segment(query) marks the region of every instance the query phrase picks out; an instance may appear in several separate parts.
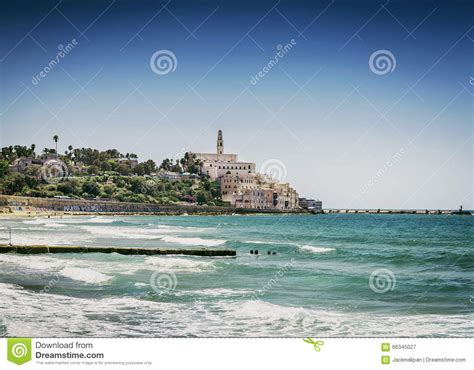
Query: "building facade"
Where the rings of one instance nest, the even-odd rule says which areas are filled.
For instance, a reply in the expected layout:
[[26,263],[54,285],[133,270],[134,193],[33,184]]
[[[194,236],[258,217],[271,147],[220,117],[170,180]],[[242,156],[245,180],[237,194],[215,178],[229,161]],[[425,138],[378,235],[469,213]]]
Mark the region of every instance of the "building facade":
[[225,154],[222,130],[218,130],[216,153],[195,153],[196,159],[202,163],[200,170],[201,174],[209,176],[211,180],[219,181],[221,189],[221,196],[224,201],[228,202],[233,206],[241,208],[269,209],[292,210],[299,208],[297,192],[287,183],[279,183],[267,175],[263,174],[257,173],[255,169],[255,163],[249,162],[239,162],[237,154]]
[[317,212],[322,212],[322,201],[318,200],[303,198],[299,198],[299,204],[300,208],[304,209],[313,210]]

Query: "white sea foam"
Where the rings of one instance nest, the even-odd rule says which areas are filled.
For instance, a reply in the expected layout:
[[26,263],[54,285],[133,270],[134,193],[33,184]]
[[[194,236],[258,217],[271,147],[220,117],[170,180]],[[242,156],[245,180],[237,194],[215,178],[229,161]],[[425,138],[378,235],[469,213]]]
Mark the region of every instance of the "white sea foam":
[[241,297],[247,295],[249,295],[253,293],[253,291],[249,289],[237,289],[217,288],[207,288],[209,289],[205,289],[193,291],[189,291],[186,293],[215,297]]
[[112,223],[117,220],[105,216],[95,216],[97,217],[92,217],[92,218],[87,220],[86,222],[93,223]]
[[61,220],[48,219],[44,219],[38,218],[40,219],[29,220],[25,220],[24,219],[23,224],[30,225],[42,225],[46,227],[53,228],[59,228],[67,226],[63,224]]
[[242,302],[234,306],[233,310],[237,317],[249,319],[257,319],[276,320],[280,319],[303,318],[307,313],[306,309],[299,307],[291,307],[274,304],[258,300],[251,300]]
[[61,268],[66,265],[66,261],[55,258],[42,256],[32,255],[1,254],[0,255],[0,264],[3,263],[33,270],[44,271],[49,271]]
[[145,283],[139,282],[138,282],[134,284],[134,286],[138,287],[142,287],[150,285]]
[[324,253],[334,251],[336,250],[333,248],[317,247],[309,245],[302,245],[300,248],[303,250],[308,251],[314,253]]
[[74,280],[81,281],[86,283],[95,284],[99,284],[104,283],[110,280],[112,278],[109,276],[88,268],[84,268],[74,267],[68,265],[61,270],[60,273],[62,276],[67,277]]
[[168,303],[137,299],[132,297],[80,298],[43,293],[35,293],[15,285],[0,283],[0,295],[2,299],[2,314],[6,328],[5,336],[26,337],[65,336],[83,337],[108,336],[114,337],[123,336],[222,336],[253,337],[258,336],[295,336],[300,337],[317,333],[326,336],[423,336],[431,335],[446,336],[466,336],[474,330],[474,314],[454,315],[416,315],[404,316],[389,314],[379,314],[320,310],[285,306],[259,301],[246,301],[224,300],[213,303],[194,301],[187,303]]
[[[27,270],[29,274],[34,273],[52,273],[56,272],[65,277],[79,281],[94,284],[103,283],[111,279],[111,277],[100,272],[94,270],[89,267],[94,264],[93,262],[78,260],[66,260],[58,258],[46,256],[26,255],[0,254],[0,265],[4,263],[10,266],[16,266],[24,272]],[[99,268],[105,266],[106,264],[95,263]]]
[[[12,243],[15,245],[47,245],[51,246],[72,245],[83,245],[91,241],[91,236],[83,233],[82,234],[75,232],[68,233],[66,234],[62,232],[54,233],[56,232],[43,233],[21,232],[16,232],[13,229],[12,236]],[[0,237],[0,241],[5,238]]]
[[214,239],[206,239],[194,237],[186,237],[168,236],[164,236],[160,239],[162,240],[169,243],[173,243],[177,244],[195,246],[216,246],[225,244],[226,240]]
[[152,227],[160,229],[163,233],[163,230],[169,230],[169,232],[198,232],[211,231],[216,229],[214,228],[208,228],[189,226],[180,226],[172,225],[174,226],[169,225],[155,224],[148,224],[148,226],[152,226]]
[[42,219],[38,218],[39,219],[27,220],[22,221],[23,225],[24,224],[38,225],[43,224],[47,221],[46,219]]
[[[132,227],[97,226],[81,226],[82,229],[95,236],[111,238],[132,239],[146,239],[144,240],[162,239],[166,242],[169,234],[199,232],[205,230],[203,229],[180,227],[174,227],[162,225],[158,225],[154,228]],[[199,238],[195,238],[195,240],[200,240]],[[209,245],[207,244],[198,244],[201,245]]]
[[293,242],[285,242],[267,241],[258,241],[250,240],[248,241],[244,241],[244,243],[249,244],[258,244],[277,245],[299,245]]
[[156,270],[161,271],[184,272],[198,272],[215,269],[213,261],[206,261],[198,260],[190,258],[181,258],[162,256],[155,256],[151,257],[147,257],[144,262],[149,265],[155,266]]
[[132,239],[160,239],[162,235],[155,230],[151,229],[130,227],[124,227],[102,226],[81,226],[82,229],[95,236],[111,238]]

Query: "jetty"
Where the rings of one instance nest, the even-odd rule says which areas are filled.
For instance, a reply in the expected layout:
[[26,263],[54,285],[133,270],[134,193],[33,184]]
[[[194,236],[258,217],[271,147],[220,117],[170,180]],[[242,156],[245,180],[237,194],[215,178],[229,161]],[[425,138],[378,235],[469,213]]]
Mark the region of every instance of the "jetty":
[[396,214],[402,215],[403,214],[429,215],[448,215],[453,214],[452,210],[440,209],[437,210],[433,209],[419,209],[415,210],[401,209],[325,209],[320,212],[326,214],[379,214],[383,215]]
[[195,256],[218,257],[236,257],[236,251],[228,249],[215,250],[213,249],[166,249],[144,248],[131,248],[109,247],[94,247],[72,246],[48,246],[34,245],[26,246],[0,245],[0,253],[38,254],[53,253],[105,253],[107,254],[116,253],[124,255],[184,255]]
[[455,211],[451,212],[451,215],[467,215],[469,216],[473,214],[469,211],[463,210],[463,206],[461,205],[458,211]]

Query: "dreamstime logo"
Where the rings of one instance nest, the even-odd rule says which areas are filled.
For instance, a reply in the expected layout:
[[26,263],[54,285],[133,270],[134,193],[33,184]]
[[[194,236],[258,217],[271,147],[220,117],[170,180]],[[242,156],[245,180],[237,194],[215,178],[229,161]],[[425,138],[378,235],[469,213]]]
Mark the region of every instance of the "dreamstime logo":
[[59,283],[61,276],[59,273],[56,273],[54,278],[51,279],[48,283],[48,284],[43,287],[44,288],[40,290],[39,293],[49,293],[50,290],[58,283]]
[[396,284],[396,279],[394,274],[390,269],[381,268],[383,269],[378,269],[372,272],[369,281],[369,285],[372,291],[376,293],[385,293],[389,291],[394,291]]
[[369,66],[372,72],[378,75],[384,75],[390,73],[394,71],[396,67],[396,59],[394,55],[390,51],[386,50],[377,50],[370,55],[369,62]]
[[156,186],[157,185],[155,181],[151,179],[147,179],[140,187],[139,191],[143,194],[145,194],[152,195],[155,190]]
[[152,288],[156,293],[161,294],[169,292],[175,289],[177,285],[177,278],[175,274],[171,272],[169,273],[163,273],[156,271],[150,276],[150,283]]
[[9,361],[18,365],[21,365],[31,360],[31,338],[8,338],[8,346],[7,357]]
[[18,344],[13,345],[11,350],[12,354],[15,358],[21,358],[27,355],[28,354],[28,350],[25,344],[21,343],[16,343]]
[[187,150],[185,148],[181,148],[181,150],[177,152],[173,155],[170,155],[170,156],[177,164],[180,160],[180,159],[184,157]]
[[158,50],[151,56],[150,61],[150,66],[153,72],[158,75],[164,75],[175,71],[177,67],[177,59],[174,53],[168,50]]
[[283,182],[286,178],[287,174],[287,169],[285,165],[282,161],[275,159],[271,159],[264,162],[261,167],[260,172],[267,175],[276,180],[279,182]]
[[264,78],[267,73],[269,73],[272,68],[278,64],[280,60],[284,58],[287,53],[296,45],[296,40],[292,39],[287,43],[285,45],[279,44],[276,47],[277,51],[272,59],[270,59],[264,67],[258,73],[251,77],[250,82],[252,85],[256,85],[258,81]]
[[57,48],[59,50],[55,56],[55,57],[51,59],[45,67],[36,75],[32,77],[32,84],[36,86],[43,79],[66,57],[69,53],[71,51],[78,45],[78,41],[76,39],[72,39],[71,41],[64,46],[63,44],[59,44]]
[[263,287],[264,288],[257,290],[254,294],[252,298],[256,300],[260,298],[273,288],[279,285],[280,283],[280,279],[282,279],[295,262],[295,258],[292,258],[290,262],[288,262],[275,273],[275,275],[269,280],[267,282]]
[[393,154],[391,158],[385,162],[383,166],[359,189],[362,194],[364,194],[382,178],[397,162],[401,160],[401,159],[405,153],[405,148],[400,148],[400,150],[394,154]]
[[45,182],[50,183],[56,183],[61,181],[68,177],[68,169],[66,164],[60,160],[56,159],[52,159],[45,162],[41,168],[40,173],[41,171],[41,177]]

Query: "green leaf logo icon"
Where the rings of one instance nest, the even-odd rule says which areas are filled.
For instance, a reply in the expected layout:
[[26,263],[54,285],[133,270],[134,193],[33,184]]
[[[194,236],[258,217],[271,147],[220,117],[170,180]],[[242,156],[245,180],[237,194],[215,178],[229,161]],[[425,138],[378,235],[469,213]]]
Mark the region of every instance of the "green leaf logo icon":
[[7,354],[7,360],[18,365],[21,365],[27,362],[31,361],[31,338],[8,338]]

